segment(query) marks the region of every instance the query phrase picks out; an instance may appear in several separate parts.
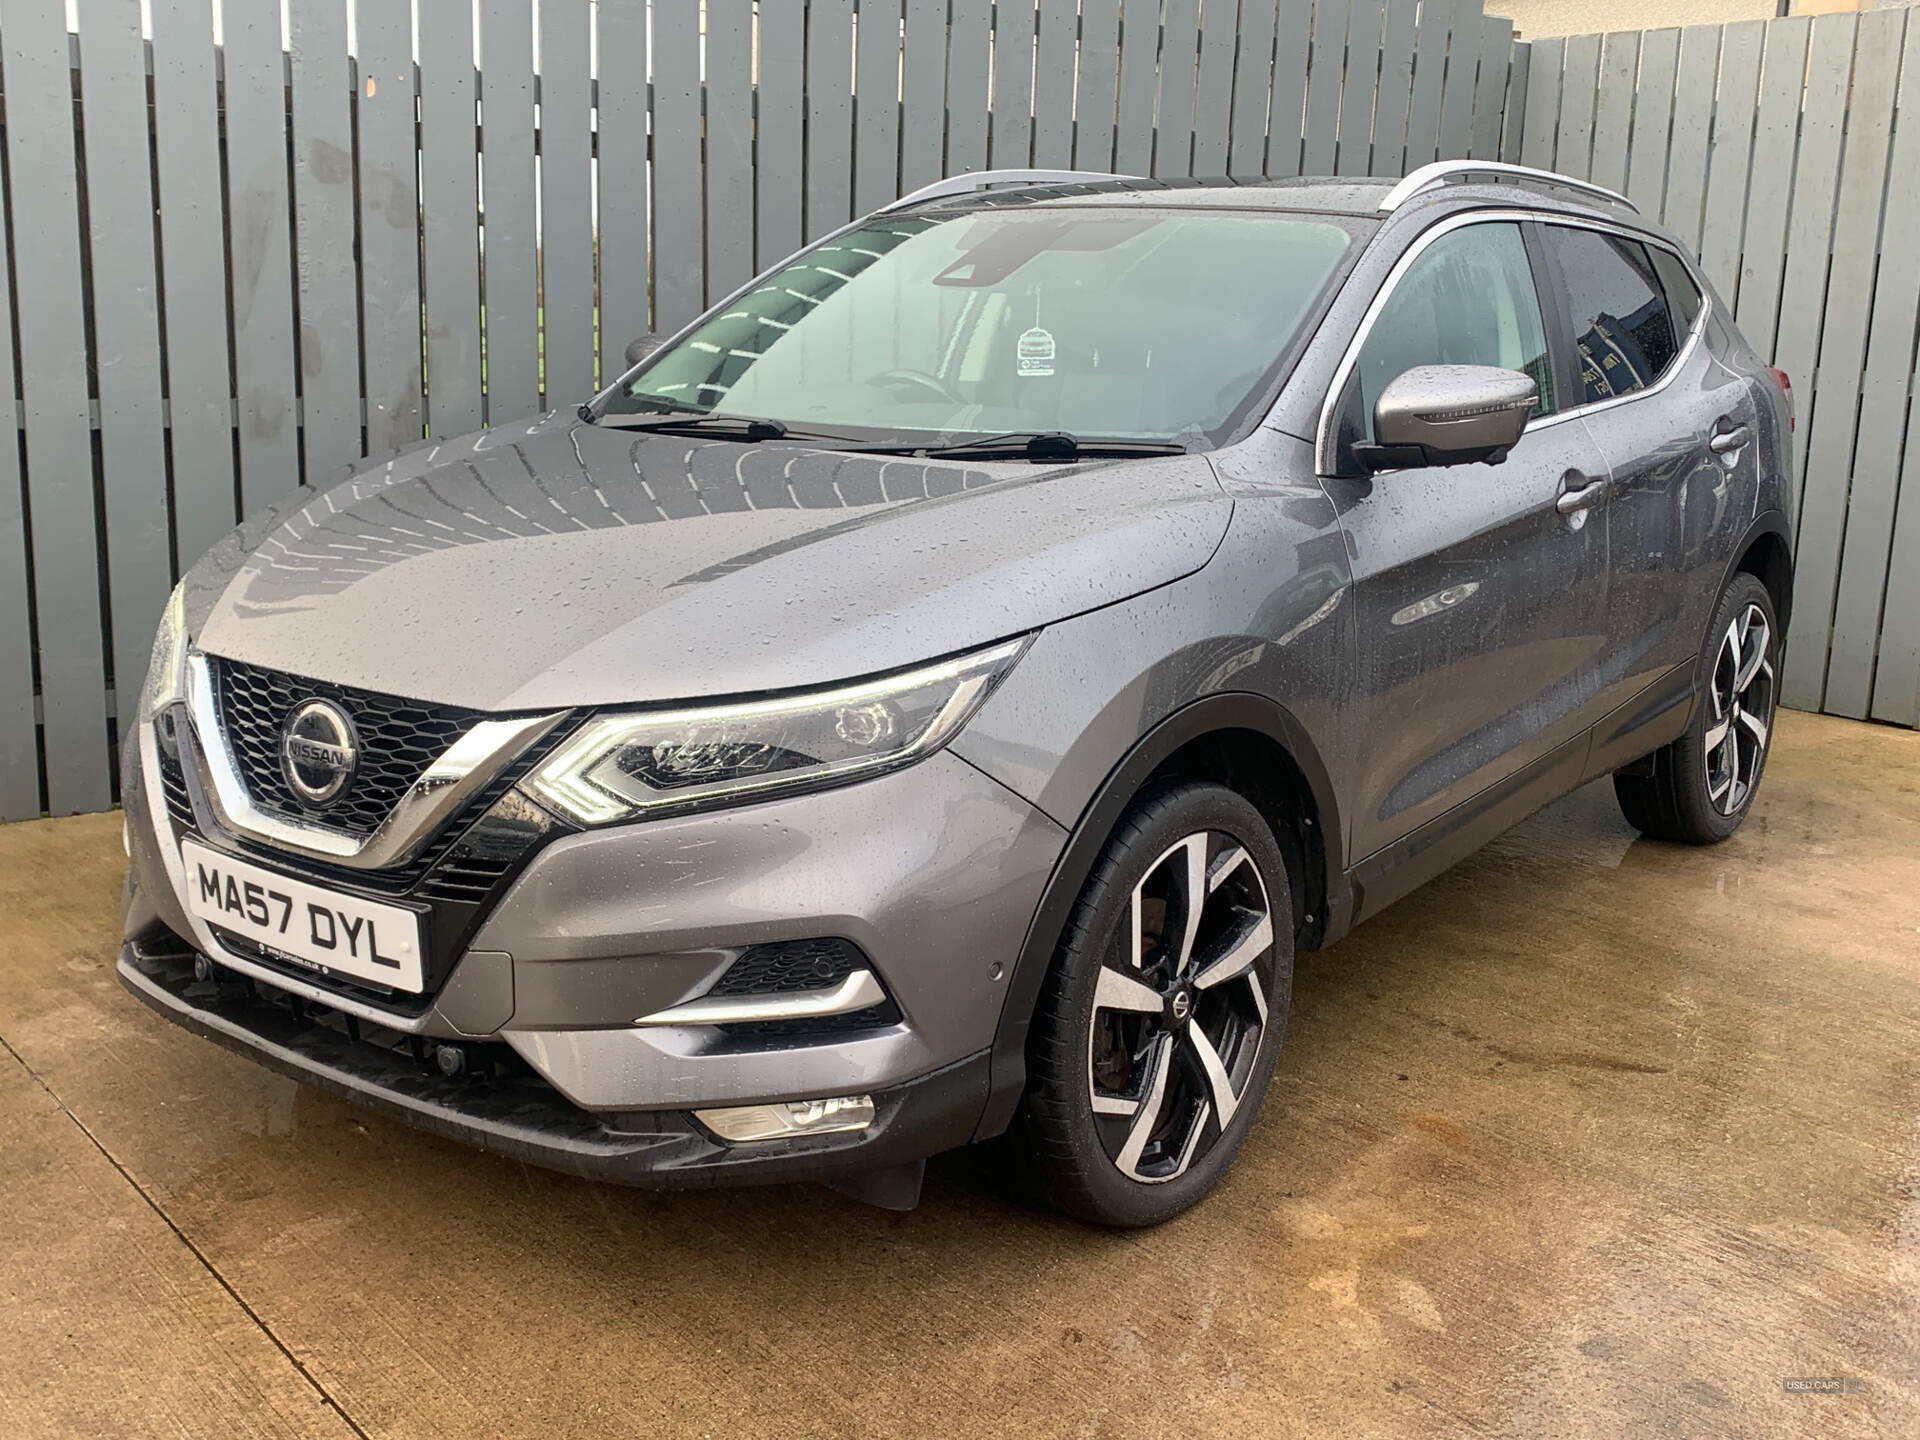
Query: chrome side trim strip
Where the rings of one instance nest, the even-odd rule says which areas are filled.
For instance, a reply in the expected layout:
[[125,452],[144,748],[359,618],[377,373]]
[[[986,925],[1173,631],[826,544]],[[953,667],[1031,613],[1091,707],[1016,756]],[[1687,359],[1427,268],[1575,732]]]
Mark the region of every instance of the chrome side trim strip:
[[1408,174],[1391,189],[1378,206],[1379,213],[1390,213],[1419,193],[1442,184],[1448,179],[1470,175],[1487,175],[1499,180],[1508,180],[1561,189],[1605,199],[1639,213],[1638,208],[1623,194],[1592,182],[1533,167],[1483,160],[1452,159],[1429,163]]
[[995,184],[1032,184],[1137,180],[1145,177],[1086,171],[1043,169],[1000,169],[958,174],[930,183],[877,210],[874,214],[884,214],[931,200],[973,192]]
[[218,825],[229,832],[347,868],[373,870],[404,863],[474,794],[485,787],[503,768],[556,725],[567,712],[479,722],[428,766],[373,834],[361,838],[309,822],[272,815],[254,806],[229,749],[218,717],[211,667],[206,656],[195,654],[187,658],[188,715],[193,732],[192,759]]
[[856,970],[832,988],[780,994],[702,997],[634,1020],[635,1026],[700,1025],[815,1018],[844,1014],[865,1009],[883,1002],[887,995],[870,969]]
[[[1316,473],[1327,478],[1336,474],[1334,425],[1336,405],[1350,379],[1360,351],[1378,317],[1411,264],[1430,243],[1456,230],[1481,223],[1533,223],[1595,230],[1619,235],[1651,247],[1658,247],[1680,258],[1691,276],[1697,269],[1682,251],[1659,236],[1630,227],[1584,217],[1516,209],[1462,211],[1441,220],[1417,235],[1397,260],[1368,307],[1346,349],[1323,398],[1315,441]],[[1714,302],[1706,287],[1700,286],[1701,305],[1693,326],[1664,373],[1654,384],[1636,392],[1566,408],[1534,419],[1526,427],[1529,432],[1608,408],[1646,398],[1664,391],[1691,358],[1705,330]],[[1548,300],[1543,296],[1541,300],[1543,313]]]

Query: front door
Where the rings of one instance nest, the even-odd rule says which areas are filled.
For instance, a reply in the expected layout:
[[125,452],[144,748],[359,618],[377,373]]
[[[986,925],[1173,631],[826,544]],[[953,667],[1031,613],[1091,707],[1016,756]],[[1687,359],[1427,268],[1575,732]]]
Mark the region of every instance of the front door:
[[1345,396],[1346,435],[1370,439],[1372,407],[1384,385],[1410,367],[1427,364],[1491,364],[1528,373],[1541,392],[1536,418],[1505,462],[1410,469],[1324,482],[1339,509],[1351,556],[1356,616],[1351,695],[1360,724],[1349,853],[1361,861],[1583,735],[1595,718],[1607,614],[1605,461],[1579,417],[1556,418],[1567,382],[1550,358],[1529,248],[1516,221],[1485,221],[1445,230],[1403,265],[1363,339]]

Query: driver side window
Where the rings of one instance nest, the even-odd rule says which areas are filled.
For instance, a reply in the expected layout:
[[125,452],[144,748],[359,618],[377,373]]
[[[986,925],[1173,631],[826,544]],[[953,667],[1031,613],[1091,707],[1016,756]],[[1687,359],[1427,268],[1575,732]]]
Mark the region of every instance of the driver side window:
[[1373,441],[1374,406],[1385,386],[1407,370],[1421,365],[1458,364],[1492,366],[1526,373],[1538,386],[1535,416],[1554,409],[1554,386],[1541,312],[1520,227],[1511,221],[1471,224],[1443,235],[1422,250],[1399,279],[1362,346],[1354,369],[1358,386],[1360,438]]

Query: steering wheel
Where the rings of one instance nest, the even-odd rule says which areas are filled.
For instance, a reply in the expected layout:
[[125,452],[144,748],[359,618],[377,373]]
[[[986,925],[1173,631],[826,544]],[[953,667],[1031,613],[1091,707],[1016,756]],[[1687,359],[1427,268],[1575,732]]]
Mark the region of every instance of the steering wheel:
[[968,402],[937,377],[925,371],[909,368],[892,368],[870,376],[866,383],[879,388],[892,389],[915,387],[930,391],[943,401],[958,406],[965,406]]

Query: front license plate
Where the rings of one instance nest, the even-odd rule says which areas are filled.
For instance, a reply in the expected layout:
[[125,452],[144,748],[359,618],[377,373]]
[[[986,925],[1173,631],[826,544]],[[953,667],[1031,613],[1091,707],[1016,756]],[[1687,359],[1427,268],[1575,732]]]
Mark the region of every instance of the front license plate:
[[424,989],[419,917],[414,911],[332,891],[243,861],[188,840],[182,843],[188,907],[195,916],[302,965],[325,972],[416,993]]

